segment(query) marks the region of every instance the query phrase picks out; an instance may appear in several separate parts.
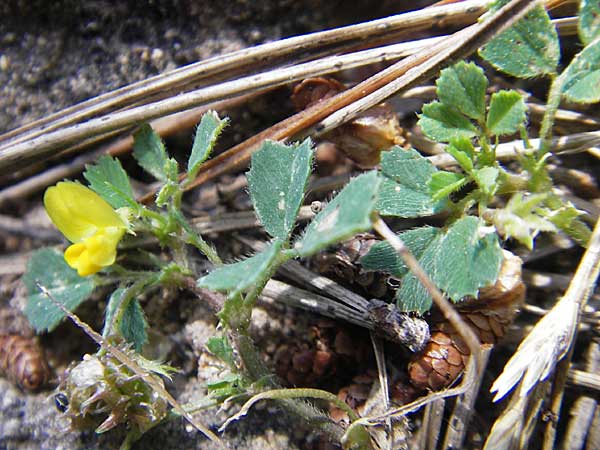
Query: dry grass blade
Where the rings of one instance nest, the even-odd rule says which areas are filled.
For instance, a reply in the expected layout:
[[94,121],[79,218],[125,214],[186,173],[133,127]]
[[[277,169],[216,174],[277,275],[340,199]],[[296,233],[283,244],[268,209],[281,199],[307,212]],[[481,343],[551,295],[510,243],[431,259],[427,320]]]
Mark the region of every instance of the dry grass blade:
[[128,106],[164,91],[179,88],[224,74],[232,75],[247,73],[249,67],[256,69],[285,58],[296,61],[304,54],[316,51],[322,52],[322,48],[327,48],[330,53],[337,52],[343,47],[374,39],[394,40],[399,33],[426,29],[439,22],[446,24],[458,24],[471,22],[484,12],[488,2],[484,0],[472,0],[445,7],[432,8],[394,16],[359,24],[290,38],[218,56],[171,71],[127,86],[94,98],[0,136],[0,149],[9,143],[21,142],[51,130],[57,129],[120,107]]
[[[519,388],[513,397],[522,397],[526,400],[514,400],[513,409],[518,404],[523,411],[528,405],[529,392],[541,382],[547,379],[560,360],[559,378],[554,390],[551,411],[558,417],[568,370],[573,349],[573,342],[581,312],[593,290],[600,270],[600,220],[595,227],[586,251],[564,297],[560,299],[550,312],[543,317],[520,345],[505,367],[503,372],[493,384],[492,391],[496,392],[495,401],[504,397],[519,382]],[[497,420],[488,439],[491,443],[500,439],[498,433],[507,428],[505,414]],[[554,442],[555,428],[554,424],[547,430],[543,448],[551,448]]]
[[[339,70],[340,61],[334,56],[334,61],[313,69],[315,62],[286,69],[278,69],[256,75],[250,75],[223,83],[209,85],[180,95],[97,117],[89,118],[91,112],[83,115],[89,119],[84,122],[66,121],[64,125],[53,127],[46,124],[44,133],[34,133],[29,137],[10,140],[0,149],[0,173],[6,170],[7,165],[14,167],[34,158],[38,161],[56,150],[85,138],[194,107],[213,101],[256,91],[266,86],[271,87],[316,74]],[[214,58],[205,63],[209,68],[208,72],[222,66],[226,67],[230,59],[234,61],[236,66],[250,67],[263,58],[267,59],[275,51],[268,46],[274,46],[285,54],[291,50],[318,47],[339,42],[351,42],[355,45],[362,40],[368,38],[372,40],[377,36],[389,39],[397,32],[430,27],[432,21],[443,19],[452,22],[456,19],[471,21],[484,11],[483,7],[487,2],[474,0],[461,5],[433,8],[355,26],[351,29],[343,28],[296,38],[292,43],[283,41],[235,53],[226,58],[222,57]],[[141,95],[145,98],[165,89],[164,80],[160,79],[141,86],[139,94],[133,89],[136,99]],[[347,62],[348,67],[376,61],[382,56],[377,51],[362,62],[353,57]],[[185,68],[175,70],[175,77],[164,76],[169,86],[176,85],[179,75],[186,72]],[[120,102],[121,97],[128,99],[129,92],[125,91],[120,96],[110,95]],[[92,99],[92,108],[97,108]]]
[[63,304],[54,299],[52,295],[45,287],[38,283],[37,286],[43,294],[81,329],[98,345],[113,355],[119,362],[127,367],[135,373],[142,380],[149,385],[174,408],[177,413],[186,418],[194,427],[222,449],[227,449],[227,447],[219,437],[215,435],[212,431],[192,417],[166,390],[163,386],[154,379],[155,375],[151,374],[143,369],[134,361],[119,349],[109,343],[99,334],[93,330],[90,326],[83,322],[74,314],[65,308]]
[[[534,6],[536,2],[521,0],[513,0],[486,21],[471,26],[453,34],[447,39],[425,50],[393,65],[352,88],[319,103],[279,123],[243,142],[204,164],[198,173],[196,180],[189,185],[190,189],[242,165],[247,163],[251,155],[265,139],[285,140],[300,133],[309,133],[309,127],[316,126],[313,134],[318,134],[340,125],[360,112],[379,103],[388,97],[435,73],[454,59],[468,55],[498,32],[516,21]],[[152,199],[153,193],[149,193],[141,200],[146,202]]]
[[565,294],[547,315],[542,318],[521,344],[492,387],[492,391],[496,392],[495,401],[503,398],[520,380],[523,386],[519,394],[525,396],[538,382],[547,378],[558,361],[564,357],[572,343],[581,309],[585,304],[593,289],[600,269],[600,221],[598,221],[590,240],[588,248],[583,257],[568,289]]

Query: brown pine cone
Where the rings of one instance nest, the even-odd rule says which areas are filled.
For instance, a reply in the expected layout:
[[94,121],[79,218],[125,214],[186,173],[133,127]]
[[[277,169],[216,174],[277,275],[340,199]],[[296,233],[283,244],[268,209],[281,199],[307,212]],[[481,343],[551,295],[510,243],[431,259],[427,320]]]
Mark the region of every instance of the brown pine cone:
[[50,377],[50,370],[47,364],[43,350],[35,337],[29,337],[13,334],[2,334],[0,337],[0,373],[5,375],[8,379],[15,383],[22,388],[31,391],[39,389],[46,385]]
[[[525,286],[521,277],[521,259],[508,251],[504,251],[504,259],[498,280],[494,285],[481,289],[477,300],[471,300],[459,307],[460,314],[478,336],[482,344],[494,345],[504,336],[524,299],[525,293]],[[409,374],[411,383],[416,387],[422,389],[439,390],[453,383],[464,370],[470,351],[456,330],[446,321],[440,321],[431,326],[431,339],[422,352],[414,356],[412,361],[409,365]]]

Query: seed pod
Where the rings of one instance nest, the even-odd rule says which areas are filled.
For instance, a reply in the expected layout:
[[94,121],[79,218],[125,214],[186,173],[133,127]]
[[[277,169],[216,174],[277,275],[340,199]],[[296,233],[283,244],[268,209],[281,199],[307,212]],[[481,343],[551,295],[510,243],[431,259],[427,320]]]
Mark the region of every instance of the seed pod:
[[23,389],[30,391],[35,391],[45,386],[50,378],[50,370],[46,362],[46,358],[37,338],[24,336],[13,334],[2,334],[0,337],[0,373],[5,375],[9,380],[15,383]]
[[[464,320],[468,323],[479,338],[482,344],[494,345],[504,336],[524,299],[525,293],[525,286],[521,277],[522,260],[508,251],[504,251],[504,259],[498,279],[494,285],[480,289],[478,300],[471,300],[460,306],[459,311]],[[457,331],[446,321],[439,321],[431,326],[431,339],[423,351],[415,356],[409,366],[409,374],[411,383],[416,387],[422,389],[439,390],[453,383],[463,371],[470,354],[469,350]]]
[[[56,404],[70,418],[73,429],[81,430],[96,426],[96,433],[105,432],[120,424],[124,423],[142,433],[158,423],[168,414],[168,403],[153,388],[115,358],[109,353],[85,355],[81,361],[70,368],[55,397]],[[139,355],[129,348],[121,345],[121,350],[127,353],[134,360],[139,359]]]
[[[380,153],[395,145],[406,145],[406,140],[396,114],[388,104],[382,103],[359,114],[351,120],[323,136],[327,140],[331,142],[349,158],[361,168],[372,168],[380,162]],[[292,96],[293,102],[297,110],[302,110],[337,94],[346,88],[333,78],[317,77],[304,80],[295,87]]]

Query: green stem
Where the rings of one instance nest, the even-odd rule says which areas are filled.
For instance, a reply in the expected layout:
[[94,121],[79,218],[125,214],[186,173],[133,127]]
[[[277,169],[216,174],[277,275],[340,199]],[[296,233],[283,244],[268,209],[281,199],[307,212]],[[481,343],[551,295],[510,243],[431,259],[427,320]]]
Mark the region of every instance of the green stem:
[[221,259],[215,249],[203,239],[200,235],[193,231],[186,230],[185,239],[188,244],[192,245],[198,249],[202,254],[204,254],[213,265],[218,266],[222,265],[223,263]]
[[551,79],[551,86],[548,95],[545,112],[541,123],[540,134],[540,145],[538,151],[538,159],[550,151],[552,139],[552,129],[556,112],[560,104],[561,98],[561,94],[565,78],[562,75],[560,76],[553,75]]

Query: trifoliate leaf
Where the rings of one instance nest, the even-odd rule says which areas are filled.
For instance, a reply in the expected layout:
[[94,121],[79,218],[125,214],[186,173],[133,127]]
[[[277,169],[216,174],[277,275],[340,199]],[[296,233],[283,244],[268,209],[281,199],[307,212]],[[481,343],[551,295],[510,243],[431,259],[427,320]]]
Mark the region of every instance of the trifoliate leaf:
[[488,83],[486,78],[482,69],[473,63],[467,63],[462,61],[449,68],[442,70],[440,76],[436,82],[438,97],[442,103],[450,107],[454,107],[463,114],[482,123],[485,115],[485,95]]
[[203,115],[200,123],[197,128],[187,168],[188,173],[187,177],[189,180],[194,179],[202,163],[209,157],[216,142],[223,129],[228,124],[228,119],[220,119],[217,113],[213,111],[209,111]]
[[423,106],[422,113],[419,117],[418,124],[427,137],[438,142],[449,142],[454,138],[462,137],[467,138],[474,137],[477,133],[477,129],[469,119],[453,108],[441,103],[435,101]]
[[[401,257],[386,240],[375,244],[370,248],[367,254],[360,259],[361,268],[368,271],[380,271],[388,273],[398,278],[402,277],[406,274],[408,270]],[[421,258],[424,252],[436,238],[441,231],[439,228],[427,226],[406,231],[398,234],[399,237],[417,259]]]
[[431,176],[438,171],[429,161],[413,149],[408,150],[398,147],[394,147],[389,151],[382,154],[381,169],[383,179],[379,191],[376,209],[382,216],[413,217],[420,217],[434,214],[442,210],[445,206],[445,202],[434,202],[431,198],[427,184]]
[[[545,10],[541,5],[532,10],[524,17],[509,28],[492,39],[479,50],[479,55],[499,70],[516,77],[523,78],[528,78],[555,73],[560,56],[560,50],[557,32]],[[504,0],[495,3],[495,10],[500,8],[509,1]]]
[[310,174],[313,151],[310,139],[306,139],[303,143],[289,146],[276,142],[266,141],[262,146],[252,157],[251,168],[247,175],[250,193],[256,213],[266,230],[271,236],[286,240],[294,226],[298,212],[303,199],[307,181]]
[[207,288],[215,291],[236,293],[246,290],[251,287],[260,280],[271,267],[277,257],[282,246],[282,241],[276,239],[262,251],[251,257],[236,263],[228,264],[218,267],[208,274],[198,280],[198,287]]
[[571,62],[560,77],[564,77],[564,82],[562,88],[562,93],[569,101],[586,104],[600,101],[600,38],[596,40],[584,48]]
[[498,136],[503,135],[512,134],[518,131],[519,127],[524,124],[526,117],[526,107],[523,98],[518,92],[511,90],[501,90],[491,96],[490,106],[486,121],[487,127],[491,133]]
[[149,124],[143,124],[134,134],[134,138],[133,155],[141,167],[160,181],[167,181],[166,167],[167,161],[167,154],[163,143],[159,135],[157,135]]
[[145,318],[143,310],[137,299],[132,299],[127,306],[120,321],[119,328],[121,334],[125,339],[128,342],[132,343],[137,352],[141,352],[143,346],[148,340],[147,330],[148,325]]
[[65,262],[62,254],[53,249],[46,248],[34,252],[27,265],[27,271],[22,278],[28,290],[28,299],[25,313],[30,322],[37,332],[50,331],[56,327],[64,317],[64,313],[44,294],[40,291],[36,284],[38,283],[45,287],[56,301],[64,305],[67,310],[72,311],[92,294],[94,287],[94,277],[80,277],[75,270],[69,267]]
[[429,189],[429,193],[433,201],[439,201],[447,197],[451,194],[461,189],[469,180],[464,175],[452,172],[442,171],[438,171],[432,175],[427,184]]
[[578,30],[581,42],[587,45],[600,36],[600,2],[597,0],[581,0],[579,13]]
[[86,166],[86,170],[83,174],[86,180],[90,183],[89,187],[97,193],[115,209],[124,207],[137,208],[138,206],[128,177],[119,160],[106,155],[102,157],[93,165]]
[[218,337],[214,336],[208,339],[206,346],[211,353],[224,362],[230,367],[233,368],[237,365],[235,365],[234,351],[228,341],[226,337],[222,336]]
[[376,198],[381,179],[374,170],[363,174],[351,180],[345,187],[313,220],[306,230],[304,235],[294,246],[300,256],[305,257],[313,254],[331,244],[345,240],[360,232],[369,230],[371,226],[370,216],[375,207]]

